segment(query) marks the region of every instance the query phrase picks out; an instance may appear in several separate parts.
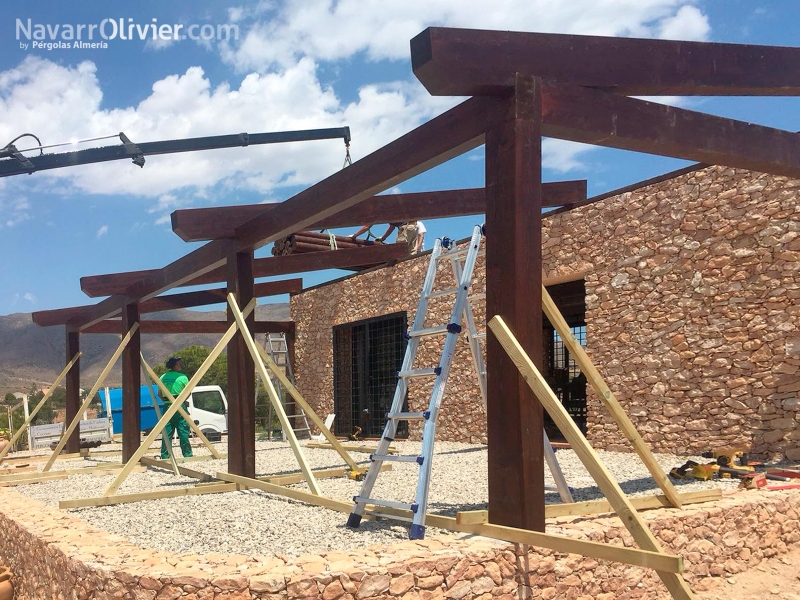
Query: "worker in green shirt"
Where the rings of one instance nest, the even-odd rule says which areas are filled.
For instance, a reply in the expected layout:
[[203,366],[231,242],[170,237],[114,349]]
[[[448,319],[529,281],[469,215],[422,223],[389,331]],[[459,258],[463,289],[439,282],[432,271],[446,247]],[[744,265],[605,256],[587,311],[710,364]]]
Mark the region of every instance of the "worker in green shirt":
[[[172,444],[174,432],[177,429],[181,450],[184,457],[189,457],[193,455],[189,439],[190,433],[190,426],[180,412],[176,412],[167,423],[162,434],[161,458],[165,460],[169,458],[167,443]],[[181,357],[170,357],[166,362],[167,371],[160,378],[171,395],[176,398],[189,382],[187,376],[180,372],[181,362]],[[165,411],[169,409],[171,403],[168,399],[164,399]]]

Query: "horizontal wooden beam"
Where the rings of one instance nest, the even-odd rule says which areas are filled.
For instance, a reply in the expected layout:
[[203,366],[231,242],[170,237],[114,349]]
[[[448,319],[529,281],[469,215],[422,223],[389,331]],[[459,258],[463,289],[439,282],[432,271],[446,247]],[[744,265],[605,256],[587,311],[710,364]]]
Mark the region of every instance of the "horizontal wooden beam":
[[[462,216],[485,213],[486,205],[484,188],[465,189],[380,195],[371,197],[355,206],[335,214],[308,227],[308,229],[328,229],[376,223],[385,223]],[[234,237],[236,227],[257,216],[268,214],[281,205],[276,203],[176,210],[171,214],[173,231],[185,241],[190,242]],[[585,201],[587,192],[587,180],[569,181],[543,183],[543,207],[559,207]]]
[[[546,505],[545,510],[545,518],[551,518],[565,516],[576,516],[606,513],[613,513],[614,509],[608,501],[606,499],[573,503]],[[719,489],[711,489],[678,494],[682,505],[701,503],[720,500],[723,492]],[[662,508],[673,508],[671,501],[664,495],[641,497],[629,497],[630,503],[638,510],[642,510]]]
[[[409,255],[407,244],[385,244],[359,248],[341,249],[329,252],[321,252],[255,259],[254,264],[254,277],[259,278],[330,269],[340,269],[389,263]],[[122,294],[132,280],[138,280],[156,271],[152,270],[92,276],[81,278],[81,285],[84,292],[91,296],[100,296]],[[216,269],[183,285],[201,285],[217,283],[226,280],[225,269]],[[145,308],[140,312],[145,312],[149,302],[174,297],[170,294],[142,303]],[[34,314],[39,320],[53,311],[42,311]],[[256,284],[256,294],[260,288],[261,284]]]
[[638,152],[642,152],[740,168],[797,178],[800,174],[800,137],[795,133],[701,113],[572,85],[544,83],[542,94],[542,132],[544,136]]
[[236,491],[242,489],[238,484],[224,483],[215,484],[200,484],[194,487],[160,490],[141,493],[126,494],[59,501],[59,509],[67,509],[98,506],[105,506],[149,500],[220,493]]
[[[226,288],[213,289],[160,296],[141,303],[139,307],[139,314],[148,314],[162,311],[211,305],[226,302]],[[32,319],[34,323],[42,327],[63,325],[92,307],[92,305],[33,312]],[[297,293],[303,290],[301,277],[288,280],[262,283],[256,284],[254,295],[258,298],[289,293]],[[115,284],[117,275],[99,275],[101,282],[97,284],[100,288]],[[121,281],[128,277],[128,273],[117,274]],[[158,331],[149,331],[154,334]]]
[[625,95],[800,95],[800,48],[575,35],[461,29],[432,27],[425,30],[410,41],[413,72],[432,95],[469,96],[495,94],[513,87],[516,73],[584,86],[606,88]]
[[[223,334],[229,326],[225,321],[175,321],[141,320],[139,331],[143,334]],[[290,321],[255,321],[250,333],[290,333],[294,328],[294,323]],[[122,322],[117,318],[98,322],[83,330],[82,333],[120,334],[122,330]]]

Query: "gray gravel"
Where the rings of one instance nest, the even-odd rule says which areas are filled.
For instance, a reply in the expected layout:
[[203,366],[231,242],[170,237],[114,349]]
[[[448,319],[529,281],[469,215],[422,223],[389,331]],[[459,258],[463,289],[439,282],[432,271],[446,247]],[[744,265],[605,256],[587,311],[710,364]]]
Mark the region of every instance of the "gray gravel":
[[[282,554],[288,556],[352,549],[407,540],[406,524],[391,521],[365,522],[356,530],[345,528],[346,514],[274,496],[258,490],[245,491],[175,498],[109,506],[69,510],[72,515],[143,547],[164,551],[201,554],[218,552],[249,555]],[[486,446],[437,442],[429,500],[429,512],[454,516],[457,511],[485,508],[488,499]],[[72,475],[67,479],[14,488],[17,492],[56,507],[59,500],[101,496],[114,475]],[[599,455],[628,495],[652,495],[660,492],[636,454],[599,451]],[[418,471],[415,463],[392,463],[393,471],[380,474],[372,496],[406,502],[413,500]],[[287,442],[259,441],[256,445],[256,470],[258,475],[294,472],[299,470]],[[191,486],[196,480],[151,467],[146,473],[132,473],[118,491],[123,494]],[[560,450],[556,454],[577,502],[604,497],[572,450]],[[322,493],[332,498],[349,500],[360,491],[361,483],[343,478],[318,480]],[[314,469],[344,467],[343,461],[333,450],[305,449],[307,460]],[[682,492],[716,487],[735,488],[737,481],[714,480],[706,482],[676,482]],[[70,469],[119,462],[119,457],[105,459],[59,461],[53,469]],[[194,461],[185,466],[211,474],[227,470],[227,460]],[[665,471],[682,464],[690,457],[656,455]],[[396,444],[404,455],[419,452],[420,443],[402,442]],[[368,454],[353,453],[354,459],[365,465],[368,460]],[[553,492],[547,494],[547,502],[557,503],[561,499]],[[216,445],[220,452],[227,452],[225,442]],[[195,448],[195,454],[208,454],[204,448]],[[307,490],[305,483],[293,487]],[[435,535],[437,531],[429,528],[428,535]],[[546,481],[553,482],[546,469]]]

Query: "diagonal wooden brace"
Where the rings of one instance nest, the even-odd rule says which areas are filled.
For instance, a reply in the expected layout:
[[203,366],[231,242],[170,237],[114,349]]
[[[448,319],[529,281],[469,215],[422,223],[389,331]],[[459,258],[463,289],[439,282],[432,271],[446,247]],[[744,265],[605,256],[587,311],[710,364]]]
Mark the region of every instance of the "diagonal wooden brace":
[[273,372],[280,382],[282,386],[286,388],[297,404],[303,409],[307,416],[320,430],[322,434],[339,454],[352,470],[361,473],[367,469],[359,466],[316,413],[305,400],[298,390],[275,363],[263,347],[256,345],[261,358],[268,369]]
[[245,317],[239,309],[234,294],[229,292],[228,297],[229,307],[245,343],[254,361],[257,370],[263,382],[273,407],[277,414],[284,432],[301,469],[303,475],[313,494],[317,495],[321,494],[315,477],[310,466],[307,461],[284,410],[282,403],[275,389],[268,372],[260,358],[258,350],[245,322]]
[[660,488],[673,506],[679,508],[682,504],[681,497],[659,464],[624,410],[621,406],[581,345],[576,339],[567,323],[544,286],[542,286],[542,309],[550,322],[556,330],[595,392],[603,402],[634,449],[638,454]]
[[14,435],[4,449],[0,451],[0,463],[16,442],[27,429],[36,415],[55,390],[58,385],[67,374],[80,357],[82,353],[78,352],[64,368],[48,391],[30,413],[29,416]]
[[[167,423],[178,410],[180,404],[185,400],[225,348],[237,331],[238,327],[234,322],[229,328],[176,399],[170,408],[165,412],[134,454],[133,454],[120,473],[104,492],[103,496],[110,496],[114,494],[125,480],[130,472],[139,462],[154,440],[162,431]],[[244,312],[247,316],[253,311],[256,305],[256,301],[254,298],[246,307]]]
[[[178,411],[188,423],[190,427],[209,450],[216,460],[222,457],[213,445],[209,441],[199,428],[194,422],[182,406],[179,406]],[[174,403],[176,400],[163,384],[163,383],[142,356],[142,364],[145,368],[151,380],[158,385],[159,389],[170,402]]]
[[[661,546],[609,471],[605,467],[597,454],[591,446],[501,317],[496,315],[489,322],[489,327],[518,369],[521,375],[565,437],[636,542],[642,549],[663,554]],[[657,570],[658,575],[675,599],[688,600],[695,598],[684,579],[675,573]]]
[[50,458],[42,470],[42,472],[48,472],[66,444],[69,438],[79,424],[81,417],[92,401],[113,367],[130,341],[133,335],[139,327],[139,323],[134,323],[130,330],[125,335],[90,391],[87,395],[72,421],[62,435]]

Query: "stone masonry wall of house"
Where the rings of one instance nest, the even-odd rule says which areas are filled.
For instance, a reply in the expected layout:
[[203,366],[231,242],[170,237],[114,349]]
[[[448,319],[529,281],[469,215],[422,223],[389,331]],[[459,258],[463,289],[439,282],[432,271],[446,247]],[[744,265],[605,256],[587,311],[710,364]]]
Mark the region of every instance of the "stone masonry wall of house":
[[[563,598],[573,600],[628,598],[666,599],[670,596],[653,571],[623,564],[479,538],[440,537],[349,551],[295,557],[214,554],[204,555],[175,554],[137,547],[74,517],[5,488],[0,488],[0,563],[12,568],[17,600],[33,600],[57,598],[119,600],[181,599],[186,600],[390,600],[518,600]],[[684,577],[694,591],[710,589],[767,558],[785,553],[790,545],[800,543],[800,492],[767,492],[756,490],[736,494],[713,503],[644,512],[643,516],[667,553],[684,556]],[[618,545],[633,546],[632,539],[616,517],[565,517],[549,521],[547,532]]]
[[[757,457],[800,459],[800,187],[798,180],[720,167],[709,167],[544,219],[543,256],[546,283],[584,279],[586,288],[587,351],[649,445],[658,452],[692,453],[724,445],[743,444]],[[425,254],[387,268],[352,277],[293,296],[290,307],[297,326],[296,372],[300,389],[322,415],[333,411],[332,326],[401,311],[413,319],[427,263]],[[460,341],[439,421],[439,439],[485,443],[485,414],[466,342]],[[596,448],[625,449],[625,439],[591,390],[588,399],[588,437]],[[440,346],[429,341],[421,351],[418,366],[432,366],[439,360]],[[410,388],[412,411],[427,404],[429,384]],[[450,306],[440,303],[428,323],[445,324]],[[473,289],[476,293],[484,291],[485,267],[480,261]],[[485,309],[481,301],[475,312],[482,330]],[[419,436],[419,429],[411,427],[411,437]]]

